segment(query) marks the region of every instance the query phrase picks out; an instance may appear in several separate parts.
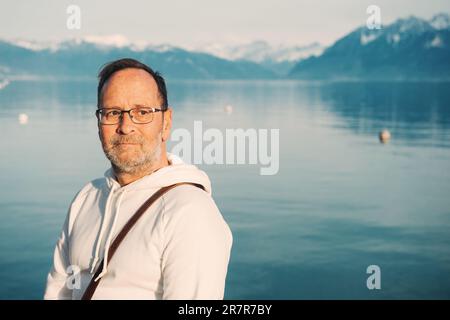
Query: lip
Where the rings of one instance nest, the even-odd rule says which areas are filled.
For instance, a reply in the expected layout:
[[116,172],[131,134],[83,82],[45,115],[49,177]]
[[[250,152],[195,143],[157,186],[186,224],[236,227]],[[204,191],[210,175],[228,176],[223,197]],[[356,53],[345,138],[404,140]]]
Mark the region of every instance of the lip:
[[134,143],[121,143],[117,144],[118,147],[122,146],[120,147],[134,146],[138,146],[138,144]]

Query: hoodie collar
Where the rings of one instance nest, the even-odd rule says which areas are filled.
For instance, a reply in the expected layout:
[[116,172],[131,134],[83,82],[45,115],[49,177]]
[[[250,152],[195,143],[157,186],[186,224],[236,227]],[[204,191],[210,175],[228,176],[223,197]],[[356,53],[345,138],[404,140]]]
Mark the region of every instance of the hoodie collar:
[[131,183],[125,186],[121,187],[115,177],[113,169],[110,168],[104,173],[107,183],[109,189],[121,189],[128,191],[132,191],[159,188],[181,182],[190,182],[200,184],[203,186],[208,194],[212,193],[210,180],[205,172],[199,169],[194,165],[187,164],[179,157],[171,153],[166,153],[169,161],[169,165],[162,168]]

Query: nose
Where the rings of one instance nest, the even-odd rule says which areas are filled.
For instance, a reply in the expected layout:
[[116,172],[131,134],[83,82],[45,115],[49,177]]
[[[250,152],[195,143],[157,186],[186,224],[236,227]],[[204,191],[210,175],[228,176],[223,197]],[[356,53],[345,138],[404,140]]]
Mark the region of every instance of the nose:
[[124,112],[121,117],[117,128],[117,133],[122,134],[129,134],[135,131],[134,123],[132,121],[129,112]]

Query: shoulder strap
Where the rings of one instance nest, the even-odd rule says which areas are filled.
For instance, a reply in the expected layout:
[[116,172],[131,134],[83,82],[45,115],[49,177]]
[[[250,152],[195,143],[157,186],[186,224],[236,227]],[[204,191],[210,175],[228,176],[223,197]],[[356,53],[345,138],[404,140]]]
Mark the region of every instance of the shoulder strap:
[[[178,186],[188,184],[195,186],[204,190],[203,186],[199,184],[187,182],[181,182],[164,187],[160,189],[151,196],[136,212],[128,221],[117,236],[112,243],[109,248],[108,263],[109,263],[120,244],[125,237],[131,229],[139,219],[147,210],[154,202],[167,192],[172,189]],[[103,268],[104,260],[102,260],[97,270],[91,280],[88,286],[81,299],[82,300],[90,300],[94,293],[101,280],[101,278],[96,281],[95,280],[101,272]]]

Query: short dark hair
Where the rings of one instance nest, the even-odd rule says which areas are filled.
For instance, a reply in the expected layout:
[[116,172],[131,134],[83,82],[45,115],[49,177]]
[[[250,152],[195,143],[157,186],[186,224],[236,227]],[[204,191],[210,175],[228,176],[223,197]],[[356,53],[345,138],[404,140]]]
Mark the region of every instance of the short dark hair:
[[108,79],[116,72],[127,68],[131,68],[140,69],[144,70],[150,74],[156,82],[160,99],[162,103],[160,107],[165,111],[168,107],[167,91],[165,81],[161,74],[148,66],[134,59],[128,58],[124,58],[122,59],[116,60],[108,63],[104,65],[98,75],[99,80],[97,92],[97,106],[100,107],[101,94],[103,87]]

